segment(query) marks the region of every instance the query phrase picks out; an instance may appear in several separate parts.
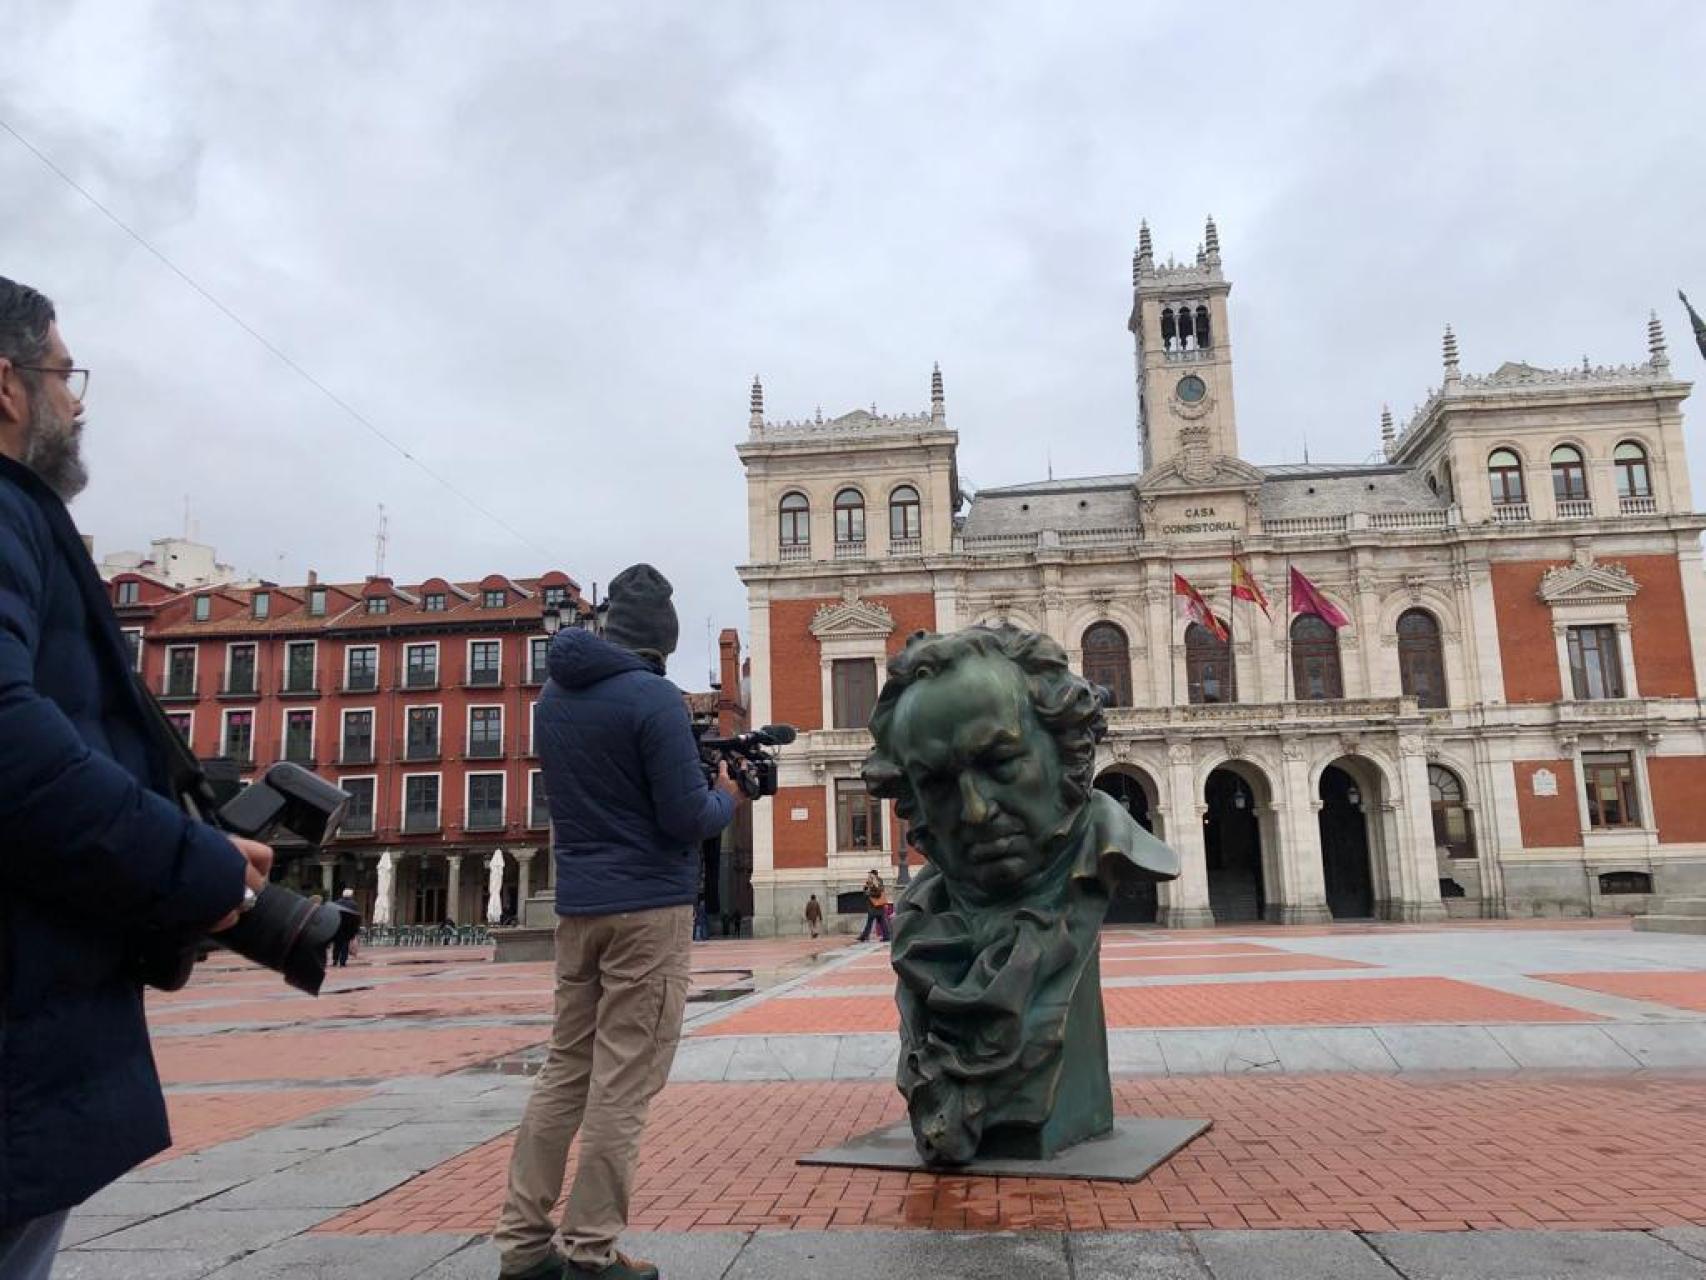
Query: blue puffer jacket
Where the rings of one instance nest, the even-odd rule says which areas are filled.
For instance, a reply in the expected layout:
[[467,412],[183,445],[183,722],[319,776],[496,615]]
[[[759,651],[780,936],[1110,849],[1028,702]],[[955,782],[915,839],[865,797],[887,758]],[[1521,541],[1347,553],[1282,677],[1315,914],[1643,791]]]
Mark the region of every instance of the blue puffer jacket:
[[0,996],[0,1228],[75,1204],[170,1143],[163,1099],[150,1048],[134,963],[144,933],[202,929],[239,905],[245,862],[224,835],[189,819],[165,795],[164,763],[153,749],[107,594],[63,504],[27,469],[0,456]]
[[588,632],[568,629],[555,636],[549,652],[550,678],[538,703],[535,726],[553,826],[557,913],[564,916],[610,914],[694,903],[699,888],[699,844],[722,830],[734,816],[732,798],[706,785],[682,693],[643,659]]

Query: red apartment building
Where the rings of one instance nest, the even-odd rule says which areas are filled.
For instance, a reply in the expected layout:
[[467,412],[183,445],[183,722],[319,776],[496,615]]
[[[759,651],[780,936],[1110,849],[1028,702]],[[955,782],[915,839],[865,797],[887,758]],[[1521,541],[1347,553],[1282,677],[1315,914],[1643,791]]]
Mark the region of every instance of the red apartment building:
[[[179,589],[141,568],[115,573],[108,587],[138,670],[197,756],[235,758],[248,780],[279,759],[300,763],[339,785],[353,797],[340,836],[331,847],[287,870],[282,879],[328,897],[354,887],[367,919],[374,917],[379,856],[390,851],[395,871],[390,917],[396,924],[484,921],[491,853],[505,851],[505,911],[517,915],[528,894],[552,885],[548,809],[535,747],[531,712],[547,676],[547,613],[572,623],[593,613],[576,582],[560,570],[525,579],[493,574],[473,583],[434,578],[406,587],[379,576],[360,583],[217,585]],[[749,823],[707,853],[706,895],[710,912],[738,909],[751,916]],[[721,684],[712,693],[689,695],[696,723],[730,734],[746,727],[739,638],[727,630],[720,637]]]

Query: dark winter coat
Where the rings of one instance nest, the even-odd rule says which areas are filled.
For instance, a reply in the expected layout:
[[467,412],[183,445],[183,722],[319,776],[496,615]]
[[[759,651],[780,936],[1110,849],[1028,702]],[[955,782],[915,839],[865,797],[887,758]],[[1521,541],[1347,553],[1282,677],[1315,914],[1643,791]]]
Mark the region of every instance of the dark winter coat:
[[554,638],[549,653],[549,678],[536,709],[535,729],[553,827],[557,913],[564,916],[610,914],[694,903],[699,889],[699,844],[722,830],[734,816],[732,798],[706,784],[682,693],[642,658],[583,630],[564,630]]
[[245,861],[224,835],[187,818],[165,795],[164,763],[150,743],[123,644],[103,586],[63,504],[27,468],[0,456],[0,1228],[74,1205],[169,1144],[164,1103],[148,1040],[135,960],[144,931],[194,931],[215,922],[242,900]]

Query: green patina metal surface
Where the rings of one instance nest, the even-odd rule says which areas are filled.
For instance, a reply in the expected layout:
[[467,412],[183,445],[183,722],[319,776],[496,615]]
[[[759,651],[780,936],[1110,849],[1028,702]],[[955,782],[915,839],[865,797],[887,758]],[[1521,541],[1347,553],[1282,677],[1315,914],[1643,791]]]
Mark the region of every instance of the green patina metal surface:
[[1099,971],[1099,932],[1112,890],[1126,877],[1167,880],[1178,876],[1178,858],[1110,797],[1092,789],[1096,744],[1107,731],[1099,691],[1071,670],[1064,651],[1047,637],[1009,627],[978,627],[946,635],[916,634],[894,659],[870,726],[876,743],[863,769],[872,794],[893,799],[930,862],[898,903],[893,951],[902,1038],[898,1075],[920,1156],[934,1165],[963,1165],[982,1157],[1043,1158],[1112,1129],[1113,1114]]

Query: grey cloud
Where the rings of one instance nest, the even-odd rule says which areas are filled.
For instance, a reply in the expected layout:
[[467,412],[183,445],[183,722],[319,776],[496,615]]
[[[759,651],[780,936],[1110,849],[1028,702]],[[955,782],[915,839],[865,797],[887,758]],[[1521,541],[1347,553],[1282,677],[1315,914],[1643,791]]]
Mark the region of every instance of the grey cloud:
[[1250,458],[1360,457],[1376,447],[1381,402],[1403,414],[1438,377],[1440,328],[1454,323],[1470,370],[1518,357],[1545,363],[1641,359],[1648,307],[1665,316],[1679,369],[1699,372],[1672,300],[1678,282],[1706,293],[1697,79],[1706,21],[1695,5],[1201,5],[707,5],[381,4],[142,5],[114,2],[30,7],[7,31],[4,115],[178,263],[363,413],[524,532],[524,544],[464,507],[355,426],[0,135],[0,269],[53,292],[75,351],[96,369],[89,441],[96,477],[77,514],[102,547],[134,546],[179,524],[187,491],[204,537],[260,573],[358,575],[369,569],[376,504],[391,511],[391,570],[403,577],[563,566],[588,581],[647,557],[676,579],[686,642],[677,675],[696,683],[703,618],[743,626],[744,490],[736,458],[750,376],[762,372],[775,414],[924,406],[931,361],[942,360],[965,473],[985,485],[1134,467],[1128,278],[1137,217],[1148,216],[1162,253],[1192,254],[1207,212],[1218,218],[1231,277],[1241,431]]

